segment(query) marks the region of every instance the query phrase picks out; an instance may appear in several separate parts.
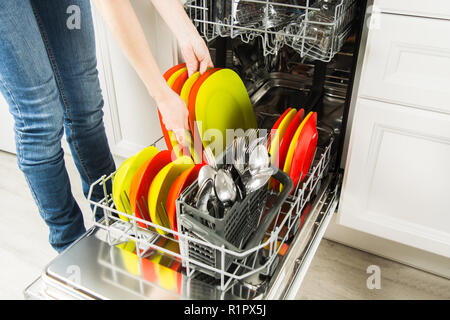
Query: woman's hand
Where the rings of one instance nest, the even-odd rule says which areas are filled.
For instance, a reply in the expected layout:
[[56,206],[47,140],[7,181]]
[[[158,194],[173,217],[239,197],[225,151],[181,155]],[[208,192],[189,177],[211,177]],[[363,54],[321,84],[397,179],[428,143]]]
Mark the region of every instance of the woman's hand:
[[187,14],[180,0],[152,0],[152,2],[159,13],[174,34],[177,40],[186,63],[189,75],[190,77],[194,72],[199,71],[202,75],[208,68],[212,68],[213,66],[209,51],[204,41],[199,34],[196,28]]
[[202,74],[209,68],[213,68],[213,62],[212,62],[208,48],[205,42],[196,31],[187,38],[179,39],[179,43],[180,49],[185,61],[189,76],[198,71]]
[[167,90],[160,97],[156,98],[156,102],[159,110],[161,114],[163,122],[167,130],[172,130],[176,137],[179,144],[183,146],[187,146],[185,134],[185,130],[190,131],[188,115],[188,110],[184,101],[173,91],[167,86]]

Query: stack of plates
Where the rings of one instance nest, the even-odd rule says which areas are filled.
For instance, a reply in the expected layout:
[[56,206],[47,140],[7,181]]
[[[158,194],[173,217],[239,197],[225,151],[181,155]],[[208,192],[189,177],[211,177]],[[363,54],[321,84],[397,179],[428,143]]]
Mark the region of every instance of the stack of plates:
[[[276,122],[271,131],[268,147],[271,157],[272,165],[275,165],[289,175],[293,181],[295,187],[302,182],[308,173],[314,158],[317,145],[318,136],[317,127],[317,113],[311,112],[305,117],[303,108],[299,110],[292,108],[288,108],[279,118]],[[277,191],[281,191],[283,186],[272,180],[269,187]]]
[[[163,227],[177,231],[176,212],[175,202],[183,190],[197,179],[198,173],[203,163],[203,147],[217,143],[216,152],[221,151],[226,145],[222,139],[226,139],[228,129],[241,129],[245,130],[257,127],[255,115],[245,87],[239,76],[233,70],[216,68],[206,71],[202,76],[198,72],[189,77],[185,64],[180,64],[170,69],[163,75],[168,84],[183,100],[189,110],[189,119],[191,132],[199,139],[199,146],[195,147],[192,139],[188,141],[190,145],[186,148],[180,147],[173,133],[166,129],[159,114],[162,129],[168,150],[159,151],[154,147],[148,147],[126,160],[116,172],[113,181],[113,199],[117,210],[123,214],[119,215],[121,219],[128,221],[129,216],[137,216],[139,227],[148,228],[144,221],[148,221]],[[161,235],[166,233],[163,229],[155,228]]]
[[[194,165],[193,159],[187,156],[183,156],[174,159],[173,155],[170,151],[166,150],[160,152],[154,147],[148,147],[125,161],[116,172],[113,181],[113,199],[117,210],[128,215],[134,215],[138,218],[177,231],[175,202],[182,191],[196,179],[200,168],[203,164]],[[143,228],[147,228],[147,225],[138,219],[138,224]],[[156,231],[163,234],[167,233],[163,230],[156,227]],[[128,217],[122,214],[120,218],[128,222]]]
[[[210,146],[216,154],[221,152],[230,141],[226,141],[228,130],[257,128],[256,118],[246,89],[240,77],[233,70],[216,68],[207,71],[201,75],[197,72],[188,78],[185,64],[180,64],[166,71],[164,77],[170,87],[183,99],[189,111],[189,117],[190,133],[186,135],[195,139],[187,139],[189,145],[188,150],[183,150],[178,144],[172,132],[167,131],[160,116],[161,126],[168,149],[178,157],[183,156],[190,156],[196,164],[202,162],[202,156],[203,147]],[[195,145],[194,141],[199,141]]]

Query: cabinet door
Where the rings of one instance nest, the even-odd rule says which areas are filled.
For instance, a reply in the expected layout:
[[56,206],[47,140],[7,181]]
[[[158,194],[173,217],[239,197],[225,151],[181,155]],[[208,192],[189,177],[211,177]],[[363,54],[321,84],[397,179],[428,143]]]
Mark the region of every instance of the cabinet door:
[[431,1],[415,0],[374,0],[374,7],[376,6],[379,10],[383,12],[403,14],[410,15],[414,15],[428,17],[433,17],[446,19],[450,19],[450,7],[448,4],[448,0],[435,0]]
[[369,32],[359,92],[358,96],[442,112],[450,114],[450,89],[450,41],[448,41],[450,33],[450,21],[389,14],[381,14],[379,18],[379,28],[372,28]]
[[356,102],[356,111],[352,131],[339,211],[339,221],[342,225],[441,255],[450,258],[450,115],[395,105],[359,98]]
[[14,125],[12,116],[9,112],[9,107],[3,96],[0,93],[0,150],[9,152],[14,153],[16,152],[14,138],[14,133],[13,129]]

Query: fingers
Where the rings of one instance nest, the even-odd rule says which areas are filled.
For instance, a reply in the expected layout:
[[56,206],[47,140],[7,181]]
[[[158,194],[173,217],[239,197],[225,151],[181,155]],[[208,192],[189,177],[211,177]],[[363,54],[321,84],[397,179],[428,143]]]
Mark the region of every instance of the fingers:
[[186,147],[187,145],[185,134],[185,130],[183,129],[174,129],[173,131],[180,146]]
[[213,66],[212,61],[209,59],[203,59],[200,63],[200,74],[202,74],[210,68],[214,67]]
[[199,65],[198,60],[192,48],[188,49],[182,50],[182,53],[186,63],[186,67],[188,71],[188,75],[189,77],[198,70]]
[[188,114],[185,118],[184,127],[185,130],[190,131],[190,127]]

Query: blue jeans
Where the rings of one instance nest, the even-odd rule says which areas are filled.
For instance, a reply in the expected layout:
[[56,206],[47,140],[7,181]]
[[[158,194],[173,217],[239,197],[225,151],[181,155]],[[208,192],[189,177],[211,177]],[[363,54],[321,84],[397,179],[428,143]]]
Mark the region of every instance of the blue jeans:
[[[0,0],[0,89],[8,103],[15,122],[15,134],[18,166],[24,174],[40,214],[50,229],[49,242],[59,253],[85,232],[81,211],[72,194],[68,175],[66,170],[61,142],[64,130],[76,165],[82,180],[84,194],[87,195],[90,185],[104,174],[109,174],[116,169],[108,144],[103,122],[103,101],[98,76],[93,25],[89,0]],[[66,11],[71,4],[80,7],[80,28],[69,28],[67,21],[74,12]],[[94,199],[99,200],[102,196],[102,190],[94,190]]]

